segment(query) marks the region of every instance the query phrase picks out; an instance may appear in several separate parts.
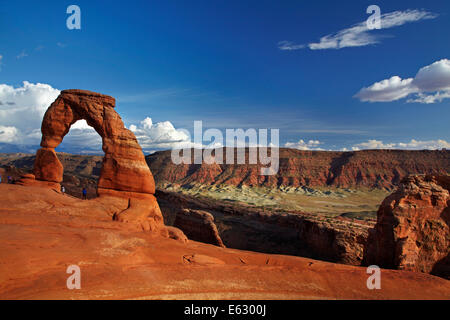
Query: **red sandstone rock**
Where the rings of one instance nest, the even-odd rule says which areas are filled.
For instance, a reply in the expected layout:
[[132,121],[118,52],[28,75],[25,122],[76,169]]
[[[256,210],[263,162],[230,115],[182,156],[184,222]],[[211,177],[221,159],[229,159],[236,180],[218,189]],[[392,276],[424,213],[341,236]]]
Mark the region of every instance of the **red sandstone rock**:
[[64,90],[48,109],[45,113],[41,128],[42,134],[41,149],[37,152],[34,166],[35,182],[31,179],[24,178],[21,183],[25,185],[43,185],[37,181],[43,182],[58,183],[63,181],[63,167],[54,150],[62,141],[64,137],[69,131],[72,124],[79,120],[84,119],[102,138],[103,143],[102,147],[105,154],[98,184],[98,193],[100,197],[113,197],[126,198],[128,202],[127,208],[114,216],[115,220],[137,224],[145,231],[156,231],[168,237],[170,235],[164,226],[163,218],[156,199],[153,195],[155,191],[155,183],[151,172],[146,163],[144,155],[133,133],[125,127],[120,117],[114,109],[115,99],[108,96],[88,91],[78,90]]
[[[62,195],[46,188],[25,187],[1,183],[0,191],[0,299],[88,299],[175,299],[180,300],[213,299],[219,300],[236,299],[256,300],[289,299],[450,299],[450,281],[433,276],[405,271],[382,270],[382,290],[368,290],[366,286],[368,275],[365,268],[323,262],[305,258],[266,254],[222,248],[193,241],[185,243],[165,238],[153,233],[133,232],[132,225],[115,223],[110,219],[112,215],[127,207],[127,198],[102,197],[86,201]],[[68,277],[67,268],[72,264],[81,268],[81,290],[67,290],[66,283]]]
[[[114,110],[115,102],[114,98],[93,92],[78,90],[64,90],[46,112],[42,124],[42,132],[41,151],[38,151],[35,169],[36,179],[41,180],[62,182],[62,170],[50,170],[46,166],[54,168],[62,166],[56,156],[49,158],[53,151],[62,141],[64,137],[69,131],[72,124],[79,120],[83,119],[98,132],[102,138],[105,155],[98,185],[100,188],[153,194],[155,190],[153,177],[145,161],[144,155],[133,133],[125,128],[121,118]],[[44,155],[46,159],[41,159]],[[46,161],[50,159],[50,164]]]
[[58,183],[62,182],[63,178],[63,173],[64,169],[56,154],[55,150],[52,148],[42,148],[36,152],[36,158],[34,166],[34,174],[37,180],[54,182]]
[[272,176],[260,176],[261,164],[252,165],[246,164],[225,164],[226,158],[226,152],[224,152],[224,165],[212,164],[191,165],[187,164],[174,165],[171,160],[171,151],[157,152],[146,157],[148,164],[158,182],[176,183],[182,185],[191,183],[213,185],[227,184],[232,185],[260,186],[272,188],[282,186],[302,187],[300,186],[321,187],[359,188],[359,187],[393,189],[405,177],[411,174],[425,174],[440,175],[450,173],[450,150],[426,150],[418,151],[396,150],[367,150],[355,152],[338,152],[304,151],[292,149],[280,148],[280,167],[278,173]]
[[411,176],[404,179],[396,192],[386,198],[379,209],[378,214],[377,224],[369,236],[366,259],[368,264],[377,264],[382,267],[423,272],[450,278],[450,198],[449,194],[450,176]]
[[[352,265],[361,265],[368,234],[368,230],[374,224],[360,222],[354,223],[344,219],[325,219],[319,215],[310,214],[299,212],[290,212],[276,213],[255,208],[227,203],[211,199],[191,197],[179,193],[157,190],[157,198],[167,224],[172,224],[183,230],[190,239],[207,243],[215,244],[218,238],[229,248],[252,251],[293,255]],[[215,217],[208,218],[210,211]],[[216,234],[216,229],[220,230],[220,234]]]

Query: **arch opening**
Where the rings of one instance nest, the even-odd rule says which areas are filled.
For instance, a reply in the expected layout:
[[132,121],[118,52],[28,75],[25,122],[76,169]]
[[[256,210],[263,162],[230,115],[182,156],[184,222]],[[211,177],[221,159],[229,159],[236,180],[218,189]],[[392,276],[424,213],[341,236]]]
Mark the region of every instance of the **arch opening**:
[[72,125],[60,144],[55,150],[59,159],[63,166],[63,180],[61,183],[61,189],[65,193],[84,200],[83,188],[86,190],[86,199],[92,199],[97,197],[97,186],[100,175],[104,153],[102,149],[102,140],[100,136],[93,127],[89,126],[85,120],[78,120]]

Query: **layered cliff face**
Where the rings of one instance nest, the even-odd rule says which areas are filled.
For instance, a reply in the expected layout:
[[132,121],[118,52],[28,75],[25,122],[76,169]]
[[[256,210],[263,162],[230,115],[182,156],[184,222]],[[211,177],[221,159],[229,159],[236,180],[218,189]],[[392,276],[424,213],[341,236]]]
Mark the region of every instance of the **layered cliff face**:
[[[277,175],[268,177],[259,176],[261,165],[194,164],[190,165],[185,164],[175,165],[171,159],[171,151],[162,151],[146,156],[146,160],[159,185],[166,182],[183,185],[196,184],[218,185],[225,184],[236,186],[244,185],[249,186],[260,186],[272,188],[281,186],[304,187],[335,187],[356,189],[361,187],[374,188],[393,189],[405,177],[411,174],[431,174],[435,175],[448,174],[450,170],[450,151],[443,150],[439,151],[373,150],[349,152],[302,151],[299,150],[280,148],[280,169]],[[64,166],[64,172],[66,173],[99,178],[101,165],[101,157],[95,156],[83,156],[58,153],[58,157]],[[24,168],[32,168],[35,156],[18,154],[13,156],[0,156],[0,164]]]
[[378,212],[377,224],[371,232],[368,240],[365,259],[367,264],[376,264],[382,267],[429,273],[450,278],[450,176],[410,176],[403,180],[397,191],[384,200]]
[[[373,224],[361,221],[353,221],[349,219],[341,218],[332,219],[317,215],[298,212],[272,212],[257,208],[236,204],[235,205],[205,198],[193,198],[182,194],[157,190],[156,195],[167,225],[173,224],[183,230],[191,239],[212,243],[213,241],[200,236],[200,230],[209,233],[217,227],[218,233],[214,238],[220,238],[226,247],[238,249],[268,253],[293,255],[352,265],[361,265],[369,229]],[[208,227],[205,227],[205,220],[196,216],[186,220],[186,213],[195,213],[205,211],[215,219],[208,219]]]
[[[199,164],[173,164],[170,151],[157,152],[146,157],[149,166],[159,183],[166,182],[187,185],[192,183],[214,185],[226,184],[237,186],[243,185],[250,186],[260,186],[272,188],[282,186],[289,186],[298,187],[302,186],[317,187],[358,188],[360,187],[392,189],[405,177],[411,174],[447,174],[450,170],[450,151],[424,151],[386,150],[373,150],[349,152],[303,151],[283,148],[280,151],[280,165],[279,172],[273,176],[260,176],[260,169],[263,165]],[[223,157],[226,161],[226,151]]]

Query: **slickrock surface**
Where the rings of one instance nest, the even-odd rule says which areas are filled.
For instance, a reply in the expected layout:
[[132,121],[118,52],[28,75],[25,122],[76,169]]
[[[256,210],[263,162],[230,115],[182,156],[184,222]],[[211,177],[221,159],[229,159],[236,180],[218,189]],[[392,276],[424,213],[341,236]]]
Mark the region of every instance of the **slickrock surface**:
[[[147,233],[134,229],[133,225],[112,221],[112,215],[128,204],[118,198],[100,198],[85,201],[60,194],[50,189],[0,184],[0,299],[263,299],[450,299],[450,281],[426,274],[392,270],[382,270],[381,290],[368,290],[366,268],[328,263],[304,258],[263,254],[224,248],[192,241],[184,242],[162,237],[154,233]],[[81,290],[69,290],[66,286],[67,279],[70,275],[65,272],[70,265],[78,265],[81,270]]]
[[370,233],[367,251],[367,264],[377,264],[383,267],[429,273],[445,277],[450,279],[450,176],[411,176],[404,179],[397,191],[385,199],[378,212],[377,226]]

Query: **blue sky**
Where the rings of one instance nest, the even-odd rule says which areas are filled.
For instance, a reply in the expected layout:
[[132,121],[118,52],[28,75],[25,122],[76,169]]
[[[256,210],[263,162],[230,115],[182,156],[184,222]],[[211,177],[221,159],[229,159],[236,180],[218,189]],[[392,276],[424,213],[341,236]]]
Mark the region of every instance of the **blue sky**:
[[[414,78],[420,69],[450,57],[450,2],[445,1],[148,1],[72,1],[0,1],[0,83],[17,88],[23,86],[23,81],[46,84],[57,89],[80,88],[111,95],[117,98],[117,109],[127,126],[138,124],[148,116],[153,124],[168,121],[176,128],[192,128],[194,120],[202,120],[205,128],[280,128],[280,143],[299,148],[344,149],[374,147],[412,147],[444,146],[450,139],[450,99],[431,100],[435,103],[419,103],[420,95],[430,97],[438,92],[443,95],[447,94],[448,74],[438,73],[438,80],[445,83],[438,91],[411,89],[411,95],[391,101],[371,102],[380,98],[371,89],[365,92],[365,100],[354,96],[362,89],[395,75],[405,79]],[[319,42],[322,37],[335,34],[367,20],[366,8],[373,4],[379,5],[382,14],[415,10],[429,15],[394,27],[369,31],[376,43],[351,47],[311,50],[307,45]],[[76,3],[81,9],[81,30],[69,30],[66,26],[66,7]],[[0,129],[17,126],[0,117]],[[282,50],[285,43],[289,46],[306,46],[295,50]],[[408,145],[412,138],[419,142],[416,146]],[[2,142],[21,142],[10,137]],[[446,65],[435,65],[438,71]]]

